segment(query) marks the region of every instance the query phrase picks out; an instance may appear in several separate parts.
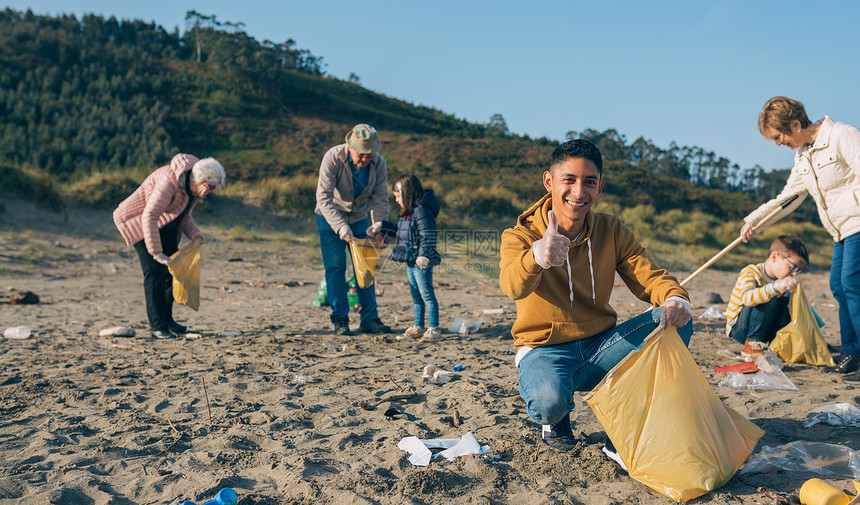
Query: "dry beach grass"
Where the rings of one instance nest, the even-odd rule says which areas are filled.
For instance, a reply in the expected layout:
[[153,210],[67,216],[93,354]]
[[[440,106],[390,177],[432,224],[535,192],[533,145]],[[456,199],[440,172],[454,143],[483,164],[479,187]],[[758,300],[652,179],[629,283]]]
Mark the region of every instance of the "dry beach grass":
[[[0,287],[5,298],[14,291],[32,290],[41,297],[40,305],[0,305],[0,327],[29,325],[34,336],[23,341],[0,340],[0,504],[151,504],[209,500],[222,486],[234,487],[242,504],[345,503],[610,504],[614,503],[663,504],[671,501],[631,479],[600,453],[606,436],[579,394],[573,419],[582,444],[563,455],[538,444],[538,427],[528,418],[518,392],[509,330],[516,314],[491,275],[451,268],[435,275],[444,326],[453,316],[483,317],[481,331],[468,335],[450,334],[439,344],[397,340],[394,335],[331,336],[327,310],[310,306],[322,272],[315,243],[284,235],[276,240],[237,240],[236,232],[210,226],[218,217],[197,218],[207,236],[199,313],[178,306],[175,313],[199,336],[160,342],[147,337],[139,264],[112,227],[108,212],[69,209],[65,215],[44,212],[25,202],[8,203],[0,218]],[[860,401],[860,391],[818,368],[792,364],[784,370],[801,391],[738,391],[715,387],[722,376],[710,367],[731,363],[716,354],[716,344],[739,351],[720,331],[721,323],[697,321],[690,349],[701,371],[726,403],[767,431],[757,447],[807,440],[845,444],[860,450],[860,429],[817,425],[805,429],[800,422],[809,410],[825,404]],[[413,467],[396,444],[404,436],[455,438],[470,431],[499,457],[493,460],[469,456]],[[794,494],[811,474],[736,475],[726,486],[695,501],[702,504],[774,503],[756,491],[757,486]],[[411,320],[411,301],[403,271],[380,273],[382,319],[402,331]],[[829,344],[838,345],[838,323],[825,272],[802,275],[803,286],[826,324],[823,333]],[[690,284],[696,315],[704,311],[704,295],[715,291],[727,299],[736,274],[710,269]],[[423,382],[420,373],[426,364],[464,367],[457,380],[439,386]],[[619,286],[613,303],[624,319],[646,308]],[[119,325],[136,327],[138,337],[98,337],[100,329]],[[358,404],[414,393],[414,397],[380,403],[373,411]],[[480,315],[483,309],[509,307],[502,315]],[[846,490],[850,480],[828,480]],[[311,376],[307,382],[295,382],[296,375]],[[335,353],[322,345],[325,341],[340,349]]]

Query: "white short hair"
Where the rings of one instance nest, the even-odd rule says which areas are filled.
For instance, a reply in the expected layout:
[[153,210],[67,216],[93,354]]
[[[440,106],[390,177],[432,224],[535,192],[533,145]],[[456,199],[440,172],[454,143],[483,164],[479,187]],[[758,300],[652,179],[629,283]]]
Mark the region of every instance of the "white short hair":
[[213,158],[209,157],[198,161],[192,166],[192,181],[196,183],[205,181],[209,183],[217,183],[218,187],[216,191],[221,189],[225,186],[226,175],[225,170],[219,162]]

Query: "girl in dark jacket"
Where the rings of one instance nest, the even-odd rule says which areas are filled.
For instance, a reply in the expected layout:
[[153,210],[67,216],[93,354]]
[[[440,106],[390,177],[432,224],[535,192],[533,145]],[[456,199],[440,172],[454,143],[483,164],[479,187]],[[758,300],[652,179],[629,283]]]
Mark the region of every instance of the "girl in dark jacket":
[[[419,179],[412,174],[402,174],[393,181],[393,192],[397,203],[401,208],[400,217],[396,229],[396,242],[390,257],[395,261],[406,263],[409,284],[413,300],[414,316],[414,325],[405,331],[404,337],[419,339],[429,342],[439,342],[442,338],[439,328],[439,311],[432,281],[433,266],[440,263],[441,257],[436,248],[436,227],[435,220],[440,208],[440,202],[432,190],[424,190]],[[428,328],[424,329],[425,309],[428,314]]]

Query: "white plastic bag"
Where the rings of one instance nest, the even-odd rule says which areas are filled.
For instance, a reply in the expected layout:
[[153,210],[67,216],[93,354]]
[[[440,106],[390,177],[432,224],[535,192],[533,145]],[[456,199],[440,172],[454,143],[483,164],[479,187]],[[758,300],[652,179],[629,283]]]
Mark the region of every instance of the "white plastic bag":
[[698,317],[698,319],[713,320],[720,320],[725,319],[724,313],[720,309],[720,305],[716,304],[711,304],[713,305],[708,306],[706,310]]
[[460,317],[453,317],[449,328],[449,332],[463,334],[473,333],[479,330],[483,320],[476,320]]
[[776,447],[764,446],[758,454],[752,456],[745,466],[740,470],[739,474],[766,473],[783,470],[810,473],[827,476],[836,476],[848,478],[860,479],[860,455],[849,447],[841,445],[803,441],[795,441],[788,444]]
[[855,427],[860,427],[860,408],[852,404],[846,403],[839,403],[837,404],[827,405],[820,407],[814,409],[807,414],[803,422],[804,427],[809,427],[820,422],[827,424],[836,426]]
[[774,354],[770,350],[766,350],[764,355],[757,357],[755,362],[760,371],[754,374],[743,374],[735,372],[729,372],[726,377],[717,385],[720,387],[729,387],[737,389],[780,390],[798,391],[798,389],[782,371],[783,365],[782,361]]

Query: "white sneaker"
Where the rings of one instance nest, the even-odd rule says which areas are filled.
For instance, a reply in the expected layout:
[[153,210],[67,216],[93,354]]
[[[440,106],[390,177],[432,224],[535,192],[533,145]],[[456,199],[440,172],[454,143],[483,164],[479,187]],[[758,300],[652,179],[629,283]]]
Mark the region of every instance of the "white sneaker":
[[422,336],[421,340],[425,342],[440,342],[443,338],[439,329],[440,328],[432,327],[426,330]]
[[400,336],[397,337],[398,340],[406,339],[407,340],[415,340],[420,339],[425,332],[424,328],[419,327],[415,326],[411,326]]

